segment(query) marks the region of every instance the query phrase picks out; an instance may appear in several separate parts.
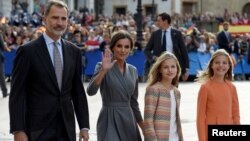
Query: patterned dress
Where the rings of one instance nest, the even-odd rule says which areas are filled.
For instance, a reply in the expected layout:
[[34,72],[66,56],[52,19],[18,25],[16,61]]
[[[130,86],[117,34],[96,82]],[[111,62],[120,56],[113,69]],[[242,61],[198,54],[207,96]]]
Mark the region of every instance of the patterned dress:
[[[162,83],[158,82],[153,85],[148,87],[146,90],[145,100],[144,119],[144,131],[145,141],[169,141],[169,139],[171,131],[175,130],[176,129],[171,129],[171,121],[171,113],[171,95],[170,91],[167,90]],[[183,141],[183,138],[181,124],[179,112],[180,100],[181,95],[178,89],[174,87],[173,90],[175,99],[176,107],[175,111],[176,115],[172,117],[174,117],[177,119],[174,119],[177,127],[176,133],[178,137],[179,141]]]

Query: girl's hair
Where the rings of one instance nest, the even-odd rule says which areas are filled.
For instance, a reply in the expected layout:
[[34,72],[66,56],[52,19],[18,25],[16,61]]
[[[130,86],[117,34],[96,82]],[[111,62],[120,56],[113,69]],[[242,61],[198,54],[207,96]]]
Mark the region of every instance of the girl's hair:
[[179,78],[181,74],[181,68],[179,63],[175,55],[169,52],[163,52],[161,55],[153,65],[151,69],[150,70],[148,78],[149,76],[148,84],[149,82],[148,86],[150,86],[156,83],[156,82],[161,80],[162,78],[162,74],[160,72],[161,67],[164,61],[168,59],[174,59],[176,61],[177,73],[177,74],[172,81],[172,84],[177,87],[179,82]]
[[130,42],[130,47],[132,51],[133,47],[133,41],[131,36],[127,31],[121,30],[117,32],[112,35],[110,43],[110,48],[111,52],[112,50],[115,46],[118,41],[122,39],[128,39]]
[[212,56],[206,69],[206,70],[198,72],[196,81],[201,82],[205,81],[212,77],[214,74],[212,67],[214,59],[219,56],[223,55],[227,57],[228,58],[229,66],[228,72],[225,74],[224,79],[225,80],[227,80],[232,81],[233,79],[233,75],[232,70],[233,72],[233,66],[231,58],[229,54],[223,49],[219,49],[215,52],[214,52]]

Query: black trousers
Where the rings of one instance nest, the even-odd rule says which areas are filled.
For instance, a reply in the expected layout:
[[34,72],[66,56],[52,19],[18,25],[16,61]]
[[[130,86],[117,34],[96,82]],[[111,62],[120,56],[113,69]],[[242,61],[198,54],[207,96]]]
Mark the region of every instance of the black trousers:
[[4,65],[4,64],[1,60],[0,58],[0,85],[2,92],[3,96],[6,96],[7,94],[7,89],[5,80]]
[[56,118],[52,121],[48,128],[46,128],[42,134],[40,136],[37,141],[70,141],[69,137],[68,135],[64,124],[62,115],[60,111],[58,111]]

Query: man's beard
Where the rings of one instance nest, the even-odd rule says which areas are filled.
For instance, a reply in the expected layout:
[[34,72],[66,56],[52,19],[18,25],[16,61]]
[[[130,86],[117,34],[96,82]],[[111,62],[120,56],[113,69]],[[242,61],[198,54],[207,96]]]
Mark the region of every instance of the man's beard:
[[64,34],[65,30],[61,30],[59,31],[52,29],[52,31],[55,35],[62,36]]
[[67,29],[61,26],[57,27],[51,27],[49,28],[50,32],[58,36],[62,36],[66,30]]

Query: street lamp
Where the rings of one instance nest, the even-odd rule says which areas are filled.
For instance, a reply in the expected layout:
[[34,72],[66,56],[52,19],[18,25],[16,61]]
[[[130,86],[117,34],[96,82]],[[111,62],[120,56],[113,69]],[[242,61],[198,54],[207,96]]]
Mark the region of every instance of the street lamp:
[[200,5],[201,15],[203,12],[203,2],[204,1],[200,0]]
[[152,0],[152,18],[154,21],[155,13],[155,0]]
[[138,0],[137,7],[136,24],[137,22],[137,42],[141,45],[142,45],[143,37],[143,22],[142,13],[142,9],[141,0]]

